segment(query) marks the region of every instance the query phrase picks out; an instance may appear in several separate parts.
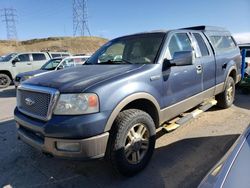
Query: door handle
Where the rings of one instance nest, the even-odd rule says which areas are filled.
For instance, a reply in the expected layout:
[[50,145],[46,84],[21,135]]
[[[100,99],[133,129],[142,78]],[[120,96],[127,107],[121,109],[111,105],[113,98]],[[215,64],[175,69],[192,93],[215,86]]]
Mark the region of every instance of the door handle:
[[28,62],[27,65],[31,65],[31,62]]
[[196,66],[197,74],[201,74],[202,72],[202,65],[198,65]]

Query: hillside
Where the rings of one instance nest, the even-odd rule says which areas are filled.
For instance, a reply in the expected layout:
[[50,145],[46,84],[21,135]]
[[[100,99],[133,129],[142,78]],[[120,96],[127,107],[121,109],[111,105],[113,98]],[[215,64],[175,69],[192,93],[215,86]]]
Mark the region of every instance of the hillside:
[[49,37],[51,38],[38,39],[34,39],[25,41],[21,41],[17,42],[13,41],[0,40],[0,55],[3,55],[11,52],[26,51],[39,51],[43,50],[58,51],[68,51],[72,53],[73,54],[88,54],[92,53],[97,50],[100,46],[104,44],[107,40],[103,38],[97,37]]

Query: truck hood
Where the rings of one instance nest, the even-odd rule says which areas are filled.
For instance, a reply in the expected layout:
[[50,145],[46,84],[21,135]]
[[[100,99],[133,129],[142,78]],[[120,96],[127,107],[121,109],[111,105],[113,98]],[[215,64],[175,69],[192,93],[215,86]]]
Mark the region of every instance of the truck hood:
[[127,65],[84,65],[81,67],[70,68],[58,71],[54,71],[44,75],[38,77],[34,77],[26,81],[25,84],[40,86],[49,87],[57,89],[62,93],[70,93],[81,92],[85,89],[95,84],[103,81],[109,79],[122,75],[137,69],[140,69],[143,65],[139,64]]
[[36,70],[22,73],[18,74],[17,77],[32,76],[38,76],[51,72],[47,70],[43,70],[39,69],[40,70]]

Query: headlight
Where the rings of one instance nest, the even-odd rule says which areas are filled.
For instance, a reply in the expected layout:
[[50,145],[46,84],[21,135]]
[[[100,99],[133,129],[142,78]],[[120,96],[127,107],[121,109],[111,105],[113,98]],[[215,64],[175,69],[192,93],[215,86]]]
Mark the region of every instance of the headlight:
[[99,102],[98,97],[96,94],[90,93],[82,93],[78,94],[61,94],[57,103],[56,107],[54,111],[54,114],[61,115],[72,115],[87,114],[99,112]]
[[33,77],[34,76],[23,76],[21,79],[21,81],[24,81]]

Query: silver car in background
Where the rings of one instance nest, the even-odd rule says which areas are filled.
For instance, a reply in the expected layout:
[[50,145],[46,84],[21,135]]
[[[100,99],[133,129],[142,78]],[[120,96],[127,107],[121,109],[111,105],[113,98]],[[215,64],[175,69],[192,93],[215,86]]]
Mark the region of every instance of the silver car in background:
[[212,169],[206,176],[202,181],[199,186],[199,188],[249,188],[250,186],[250,130],[250,124],[242,135],[241,135],[230,149],[226,154]]

